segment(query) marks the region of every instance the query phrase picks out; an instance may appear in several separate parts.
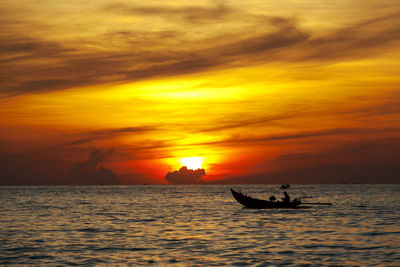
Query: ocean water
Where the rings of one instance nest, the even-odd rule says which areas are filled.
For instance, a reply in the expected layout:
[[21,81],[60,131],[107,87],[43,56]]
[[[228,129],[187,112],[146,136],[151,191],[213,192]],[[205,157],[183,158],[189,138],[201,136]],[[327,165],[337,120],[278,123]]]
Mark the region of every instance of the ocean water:
[[314,206],[302,209],[286,209],[252,210],[243,207],[233,199],[229,187],[240,190],[252,196],[266,199],[272,194],[280,197],[282,193],[278,185],[203,185],[193,186],[151,186],[59,186],[0,187],[0,264],[17,265],[108,265],[200,266],[400,266],[400,185],[293,185],[288,191],[292,198],[301,196],[303,202],[332,202],[333,206]]

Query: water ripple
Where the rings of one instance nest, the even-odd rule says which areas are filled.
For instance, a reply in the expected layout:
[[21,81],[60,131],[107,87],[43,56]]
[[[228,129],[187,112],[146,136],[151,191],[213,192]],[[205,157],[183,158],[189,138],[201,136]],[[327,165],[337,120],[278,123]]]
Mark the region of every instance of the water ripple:
[[[396,266],[400,261],[400,233],[399,229],[400,205],[400,185],[293,185],[289,192],[293,197],[302,196],[316,202],[333,202],[334,206],[314,206],[306,209],[288,210],[252,210],[244,208],[234,201],[229,191],[229,186],[143,186],[37,187],[0,187],[0,264],[15,265],[114,265],[197,266]],[[244,185],[234,187],[255,197],[266,198],[271,194],[278,195],[280,191],[277,185]]]

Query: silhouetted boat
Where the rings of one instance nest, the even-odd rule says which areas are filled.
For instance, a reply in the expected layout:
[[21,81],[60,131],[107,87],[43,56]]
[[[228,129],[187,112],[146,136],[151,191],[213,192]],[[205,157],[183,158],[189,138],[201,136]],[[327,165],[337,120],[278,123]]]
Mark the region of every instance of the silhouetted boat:
[[253,198],[236,191],[231,188],[231,191],[234,198],[241,204],[248,208],[254,209],[258,209],[279,208],[297,208],[301,203],[301,201],[294,199],[296,200],[288,202],[274,201],[270,201]]
[[282,184],[280,188],[282,189],[286,189],[290,188],[290,184]]

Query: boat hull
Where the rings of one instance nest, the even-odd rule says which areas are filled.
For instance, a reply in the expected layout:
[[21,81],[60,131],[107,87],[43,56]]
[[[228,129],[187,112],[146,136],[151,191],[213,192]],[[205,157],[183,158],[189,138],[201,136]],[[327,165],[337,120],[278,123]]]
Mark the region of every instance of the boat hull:
[[248,208],[255,209],[261,209],[282,208],[298,208],[301,203],[300,201],[296,200],[290,202],[270,201],[253,198],[245,195],[232,189],[231,190],[232,194],[236,201],[237,201],[244,206]]

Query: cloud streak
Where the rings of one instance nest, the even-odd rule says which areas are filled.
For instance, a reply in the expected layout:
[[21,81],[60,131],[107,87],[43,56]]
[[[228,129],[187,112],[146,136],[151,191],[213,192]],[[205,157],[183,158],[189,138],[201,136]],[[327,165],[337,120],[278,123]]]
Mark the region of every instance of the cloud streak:
[[218,20],[225,19],[229,16],[236,14],[236,10],[222,3],[212,6],[207,7],[197,6],[178,7],[170,6],[139,6],[131,5],[123,3],[114,3],[105,6],[104,10],[108,12],[115,12],[119,14],[127,15],[132,16],[132,15],[151,16],[165,16],[169,18],[173,17],[174,19],[178,19],[177,18],[189,23],[201,23]]
[[336,136],[341,135],[363,135],[376,134],[380,133],[382,134],[395,133],[400,131],[400,128],[393,127],[395,128],[376,129],[372,128],[339,128],[320,130],[312,131],[308,131],[293,133],[264,136],[257,135],[250,137],[243,137],[241,136],[233,137],[217,141],[209,142],[195,143],[191,145],[202,146],[214,145],[223,146],[236,146],[278,141],[285,141],[307,139],[311,138],[324,137]]
[[157,129],[153,127],[149,127],[143,126],[145,127],[128,127],[113,129],[107,129],[78,134],[84,137],[65,143],[64,145],[71,146],[75,145],[79,145],[96,141],[103,140],[113,139],[118,137],[122,135],[126,135],[128,134],[130,135],[135,134],[135,135],[153,131]]

